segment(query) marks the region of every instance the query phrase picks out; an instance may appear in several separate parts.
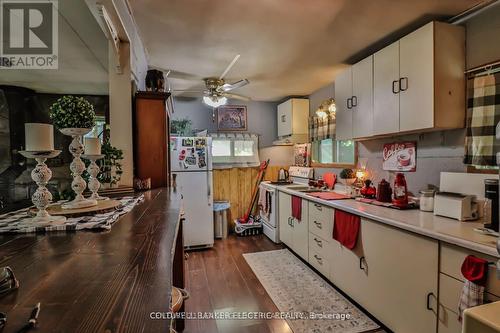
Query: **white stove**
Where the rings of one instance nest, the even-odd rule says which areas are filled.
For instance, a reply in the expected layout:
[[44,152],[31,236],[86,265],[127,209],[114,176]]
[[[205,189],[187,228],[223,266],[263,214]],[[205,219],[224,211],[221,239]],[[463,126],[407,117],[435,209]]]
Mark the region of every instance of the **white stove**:
[[279,191],[277,189],[278,187],[285,186],[308,184],[309,179],[313,178],[314,169],[309,167],[291,166],[288,171],[289,173],[289,177],[292,182],[287,184],[272,184],[271,182],[265,181],[260,183],[260,191],[266,191],[270,194],[268,194],[270,210],[269,214],[265,214],[262,210],[259,213],[263,222],[263,233],[275,243],[280,243],[279,231],[278,202]]

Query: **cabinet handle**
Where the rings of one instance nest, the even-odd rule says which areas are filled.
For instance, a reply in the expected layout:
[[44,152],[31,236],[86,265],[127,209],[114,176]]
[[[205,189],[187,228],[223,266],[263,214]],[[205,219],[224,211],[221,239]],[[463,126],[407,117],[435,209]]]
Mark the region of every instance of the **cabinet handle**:
[[433,311],[433,310],[430,303],[431,301],[431,296],[434,297],[436,296],[432,293],[434,292],[431,292],[427,294],[426,306],[427,310]]
[[294,218],[292,217],[290,217],[290,225],[293,229],[294,225]]
[[394,80],[393,82],[392,80],[392,90],[393,94],[395,94],[399,93],[400,89],[399,84],[396,91],[396,87],[395,85],[399,82],[398,80]]
[[316,255],[314,255],[314,257],[321,265],[322,263],[322,258]]
[[359,258],[359,268],[364,271],[366,272],[366,268],[363,266],[363,262],[366,262],[365,257],[363,256]]
[[288,220],[288,225],[292,226],[291,225],[291,217],[289,217]]
[[322,248],[322,241],[317,239],[315,236],[314,240],[320,248],[321,246]]
[[281,122],[286,122],[286,115],[282,115],[281,118]]
[[314,224],[320,229],[322,229],[322,223],[317,221],[314,221]]
[[347,109],[351,109],[352,107],[352,99],[350,98],[348,98],[346,102]]
[[[406,91],[408,88],[408,77],[403,77],[399,79],[400,92],[401,91]],[[404,89],[403,86],[402,81],[403,82],[405,82]]]
[[352,99],[352,107],[356,107],[357,105],[357,96],[352,96],[351,101]]
[[319,204],[315,203],[314,205],[318,210],[322,211],[322,206]]

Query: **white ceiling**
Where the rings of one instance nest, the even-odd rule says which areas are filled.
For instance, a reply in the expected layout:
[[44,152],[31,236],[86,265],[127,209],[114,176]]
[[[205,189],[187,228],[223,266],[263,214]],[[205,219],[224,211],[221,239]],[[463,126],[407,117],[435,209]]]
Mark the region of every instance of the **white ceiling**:
[[58,19],[59,29],[59,69],[55,70],[0,70],[0,84],[20,86],[30,88],[43,93],[55,93],[94,94],[99,95],[108,94],[108,41],[89,10],[84,0],[65,0],[58,3],[59,15]]
[[242,56],[227,76],[228,82],[246,77],[251,83],[235,92],[247,95],[256,100],[275,101],[291,95],[306,95],[332,81],[337,73],[347,64],[356,61],[433,18],[453,16],[477,4],[480,0],[309,0],[129,0],[133,13],[149,54],[151,66],[172,70],[170,81],[174,89],[186,89],[202,87],[201,78],[220,75],[236,54]]

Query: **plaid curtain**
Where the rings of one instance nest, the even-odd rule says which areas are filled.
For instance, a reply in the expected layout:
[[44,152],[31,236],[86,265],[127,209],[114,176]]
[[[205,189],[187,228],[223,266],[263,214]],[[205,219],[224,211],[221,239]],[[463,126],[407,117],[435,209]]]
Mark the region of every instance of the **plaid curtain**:
[[496,74],[472,77],[468,79],[467,88],[467,122],[465,152],[464,163],[473,165],[496,166],[496,153],[500,151],[500,143],[495,136],[495,130],[497,125],[500,120],[500,73]]
[[315,116],[309,118],[309,132],[310,142],[326,139],[332,138],[333,140],[335,137],[335,118],[329,116],[325,118]]

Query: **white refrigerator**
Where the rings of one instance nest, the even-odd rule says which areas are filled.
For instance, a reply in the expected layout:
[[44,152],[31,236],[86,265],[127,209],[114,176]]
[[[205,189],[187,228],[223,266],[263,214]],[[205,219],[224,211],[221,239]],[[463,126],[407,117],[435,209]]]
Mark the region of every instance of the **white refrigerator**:
[[208,137],[171,137],[170,141],[171,159],[171,168],[175,186],[182,196],[183,200],[184,222],[183,227],[184,247],[189,248],[212,247],[214,242],[213,199],[212,160],[211,155],[212,139]]

